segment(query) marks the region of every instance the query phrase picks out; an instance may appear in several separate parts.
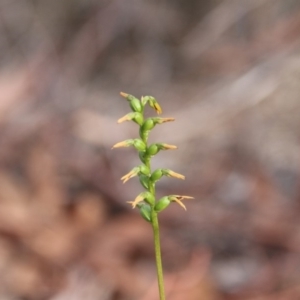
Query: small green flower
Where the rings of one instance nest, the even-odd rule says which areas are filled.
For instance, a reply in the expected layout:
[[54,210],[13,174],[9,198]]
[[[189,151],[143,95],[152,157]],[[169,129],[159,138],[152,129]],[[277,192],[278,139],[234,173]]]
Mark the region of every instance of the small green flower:
[[149,175],[150,173],[150,169],[145,165],[141,165],[139,166],[134,168],[128,173],[124,175],[121,179],[123,182],[124,183],[125,183],[130,179],[133,177],[137,176],[138,174]]
[[153,108],[154,108],[157,113],[157,114],[161,114],[162,112],[162,110],[159,104],[155,98],[151,96],[144,96],[146,97],[142,97],[142,101],[141,101],[144,106],[147,103],[149,103],[149,106]]
[[149,118],[145,120],[140,128],[139,133],[141,138],[145,141],[147,141],[149,134],[150,130],[151,130],[156,126],[154,125],[161,124],[167,122],[173,121],[176,119],[172,118],[166,118],[152,117],[154,118]]
[[113,149],[122,147],[126,147],[133,146],[139,151],[144,151],[146,150],[146,146],[144,142],[142,140],[138,139],[129,139],[115,144],[112,148]]
[[171,145],[163,143],[155,143],[153,144],[152,144],[147,148],[146,153],[152,156],[157,154],[160,150],[172,150],[177,149],[177,146],[173,145]]
[[171,202],[169,198],[167,197],[169,196],[166,196],[164,197],[160,199],[159,199],[154,208],[156,210],[154,211],[160,212],[162,211],[169,206]]
[[153,194],[147,191],[140,193],[135,199],[134,201],[128,201],[127,203],[131,204],[133,209],[134,208],[141,202],[144,201],[151,205],[152,205],[156,202],[155,201]]
[[131,120],[140,125],[142,125],[144,121],[143,119],[143,115],[141,113],[137,112],[133,112],[129,113],[124,116],[117,121],[117,123],[121,123],[125,121],[129,121]]
[[146,145],[142,140],[138,139],[134,139],[133,146],[139,151],[145,151],[146,149]]
[[154,182],[158,181],[164,174],[163,173],[162,169],[158,169],[156,170],[151,174],[150,179]]
[[160,200],[159,199],[155,206],[155,210],[158,212],[160,212],[170,205],[171,202],[175,202],[181,206],[185,211],[186,209],[185,205],[181,202],[181,200],[186,199],[194,199],[193,197],[187,196],[175,195],[172,195],[163,197]]
[[139,153],[139,157],[142,162],[145,163],[146,161],[146,155],[145,151],[140,151]]
[[159,151],[159,148],[157,144],[151,144],[148,148],[147,147],[146,154],[152,156],[156,155]]
[[139,177],[140,182],[143,187],[148,190],[149,188],[149,177],[145,175],[142,175],[142,173]]
[[145,120],[141,127],[141,131],[143,132],[144,131],[148,131],[154,128],[155,124],[154,120],[151,118],[149,118]]
[[154,182],[158,181],[162,176],[172,177],[184,180],[185,178],[185,176],[168,169],[157,169],[151,174],[150,179]]
[[143,111],[143,107],[140,101],[141,100],[139,100],[132,95],[122,92],[120,92],[120,95],[128,100],[131,108],[134,112],[141,112]]
[[141,216],[147,221],[151,223],[151,208],[148,204],[142,203],[138,203],[140,204],[137,204],[138,209],[139,208]]
[[168,122],[170,122],[176,120],[173,118],[165,118],[154,117],[150,118],[147,118],[142,125],[141,130],[144,131],[148,131],[154,128],[156,124],[162,124]]

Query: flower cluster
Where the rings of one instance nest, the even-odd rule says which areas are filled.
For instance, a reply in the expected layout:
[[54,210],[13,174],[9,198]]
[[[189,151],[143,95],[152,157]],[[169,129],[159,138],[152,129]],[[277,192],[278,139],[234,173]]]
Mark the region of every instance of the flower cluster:
[[127,99],[132,110],[132,111],[118,120],[118,124],[127,121],[132,121],[139,125],[139,138],[126,140],[118,143],[111,148],[128,147],[132,146],[139,152],[139,156],[142,164],[134,168],[120,179],[125,183],[133,177],[138,176],[141,184],[145,189],[145,191],[139,194],[134,201],[127,202],[132,205],[132,208],[138,207],[143,218],[150,222],[152,221],[151,216],[153,212],[157,213],[160,212],[170,205],[171,202],[175,202],[186,210],[185,206],[181,201],[185,199],[192,199],[194,198],[189,196],[173,195],[165,196],[158,200],[155,199],[155,184],[163,176],[172,177],[180,179],[185,179],[185,176],[168,169],[163,169],[161,168],[151,171],[151,158],[162,150],[170,150],[177,149],[176,146],[163,143],[156,143],[148,145],[148,137],[150,132],[156,125],[174,121],[174,118],[149,117],[145,119],[144,114],[144,109],[147,104],[156,111],[157,114],[161,114],[162,110],[159,104],[155,98],[151,96],[144,96],[140,100],[131,95],[121,92],[120,95]]

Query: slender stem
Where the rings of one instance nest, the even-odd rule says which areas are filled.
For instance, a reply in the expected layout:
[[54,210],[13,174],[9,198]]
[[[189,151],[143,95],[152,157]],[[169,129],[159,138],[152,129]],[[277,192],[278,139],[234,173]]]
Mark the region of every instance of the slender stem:
[[[154,209],[155,203],[151,208],[151,220],[154,238],[155,259],[156,259],[157,278],[158,280],[159,294],[160,300],[165,300],[164,282],[163,273],[162,259],[161,255],[160,236],[159,228],[158,215],[156,211]],[[155,197],[155,185],[156,184],[152,183],[149,186],[149,192],[153,194]],[[151,168],[150,159],[147,159],[146,164],[149,168],[150,170]]]
[[152,225],[154,236],[154,241],[155,253],[156,263],[157,273],[159,292],[160,300],[165,300],[164,282],[163,275],[163,271],[161,254],[160,239],[159,226],[157,213],[156,213],[153,208],[151,216],[152,218]]

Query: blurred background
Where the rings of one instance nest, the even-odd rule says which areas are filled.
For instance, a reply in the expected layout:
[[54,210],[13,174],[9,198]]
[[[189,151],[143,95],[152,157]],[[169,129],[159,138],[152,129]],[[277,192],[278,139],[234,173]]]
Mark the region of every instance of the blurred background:
[[134,149],[111,150],[112,145],[124,139],[136,137],[136,124],[128,122],[118,126],[115,121],[129,111],[128,102],[119,96],[120,90],[137,96],[154,95],[164,109],[163,117],[175,117],[177,121],[156,127],[151,134],[151,140],[178,145],[179,150],[159,153],[154,159],[153,167],[165,167],[186,175],[185,182],[167,178],[157,183],[158,195],[179,194],[195,196],[195,200],[185,202],[187,213],[175,204],[160,214],[162,246],[167,298],[177,300],[300,300],[300,83],[300,0],[168,0],[162,1],[106,0],[0,0],[0,300],[78,299],[93,300],[158,300],[151,227],[125,202],[133,199],[142,190],[136,178],[123,185],[119,178],[139,163]]

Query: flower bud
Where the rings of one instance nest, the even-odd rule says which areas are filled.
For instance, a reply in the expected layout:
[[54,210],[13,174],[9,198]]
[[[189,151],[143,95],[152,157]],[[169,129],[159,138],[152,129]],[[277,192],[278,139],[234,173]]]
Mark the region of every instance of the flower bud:
[[133,142],[133,146],[139,151],[144,151],[146,150],[146,146],[144,142],[142,140],[138,139],[134,139]]
[[145,120],[140,129],[140,135],[143,140],[146,140],[148,137],[150,129],[151,131],[155,126],[157,124],[161,124],[167,122],[173,121],[176,119],[172,118],[166,118],[152,117],[154,118],[149,118]]
[[156,210],[154,211],[160,212],[169,206],[171,202],[168,197],[169,196],[164,196],[166,197],[161,198],[156,204],[154,208]]
[[152,144],[147,148],[146,152],[147,154],[152,156],[156,154],[161,150],[170,150],[177,149],[177,146],[173,145],[171,145],[163,143],[154,143],[156,144]]
[[143,115],[141,113],[137,112],[133,112],[126,114],[126,115],[118,120],[117,123],[121,123],[125,121],[129,121],[131,120],[140,125],[144,124],[143,123]]
[[146,152],[147,154],[152,156],[158,153],[159,149],[157,145],[158,144],[152,144],[147,148]]
[[121,179],[123,182],[124,183],[125,183],[130,179],[136,176],[141,174],[144,175],[150,175],[150,169],[145,165],[141,165],[139,166],[134,168],[128,173],[124,175]]
[[142,112],[142,106],[139,100],[135,98],[130,101],[130,106],[133,111],[138,112]]
[[149,134],[150,131],[148,130],[143,130],[142,127],[140,127],[139,132],[139,134],[141,138],[143,141],[147,141]]
[[154,182],[155,182],[161,178],[164,174],[163,175],[162,169],[158,169],[154,171],[151,175],[150,179]]
[[155,182],[161,178],[163,176],[171,177],[180,179],[184,180],[185,178],[185,176],[168,169],[157,169],[151,174],[150,179],[154,182]]
[[150,175],[150,170],[148,166],[147,168],[147,166],[143,164],[139,166],[140,172],[141,174],[146,175]]
[[154,108],[157,113],[157,114],[161,114],[162,112],[162,110],[160,106],[155,98],[151,96],[144,96],[146,97],[142,97],[142,104],[144,105],[148,102],[150,106],[150,107]]
[[145,157],[145,152],[141,151],[139,153],[139,157],[142,162],[145,163],[146,162]]
[[141,215],[146,221],[151,222],[151,207],[149,205],[145,204],[140,204],[138,205],[140,212]]
[[134,116],[133,121],[137,123],[138,125],[142,125],[144,121],[143,115],[140,113],[136,112],[135,114],[135,118]]
[[155,202],[155,198],[152,193],[148,192],[144,192],[144,201],[151,205],[153,205]]
[[143,110],[142,104],[141,104],[140,100],[136,98],[132,95],[125,93],[121,92],[120,95],[127,99],[129,102],[131,109],[135,112],[142,112]]
[[144,151],[146,150],[146,146],[144,142],[142,140],[138,139],[129,139],[124,141],[123,141],[116,144],[112,147],[112,149],[116,148],[125,147],[133,146],[139,151]]
[[140,175],[139,178],[141,185],[146,189],[150,188],[149,187],[149,177],[144,175]]
[[129,201],[128,204],[129,202],[132,206],[132,208],[135,208],[140,202],[144,201],[148,203],[149,204],[153,205],[155,202],[155,200],[154,195],[147,191],[140,193],[135,199],[134,201]]
[[144,107],[148,101],[150,96],[142,96],[141,98],[141,102]]
[[146,119],[142,125],[142,131],[148,131],[154,128],[155,124],[154,120],[151,118],[147,118],[149,119]]

